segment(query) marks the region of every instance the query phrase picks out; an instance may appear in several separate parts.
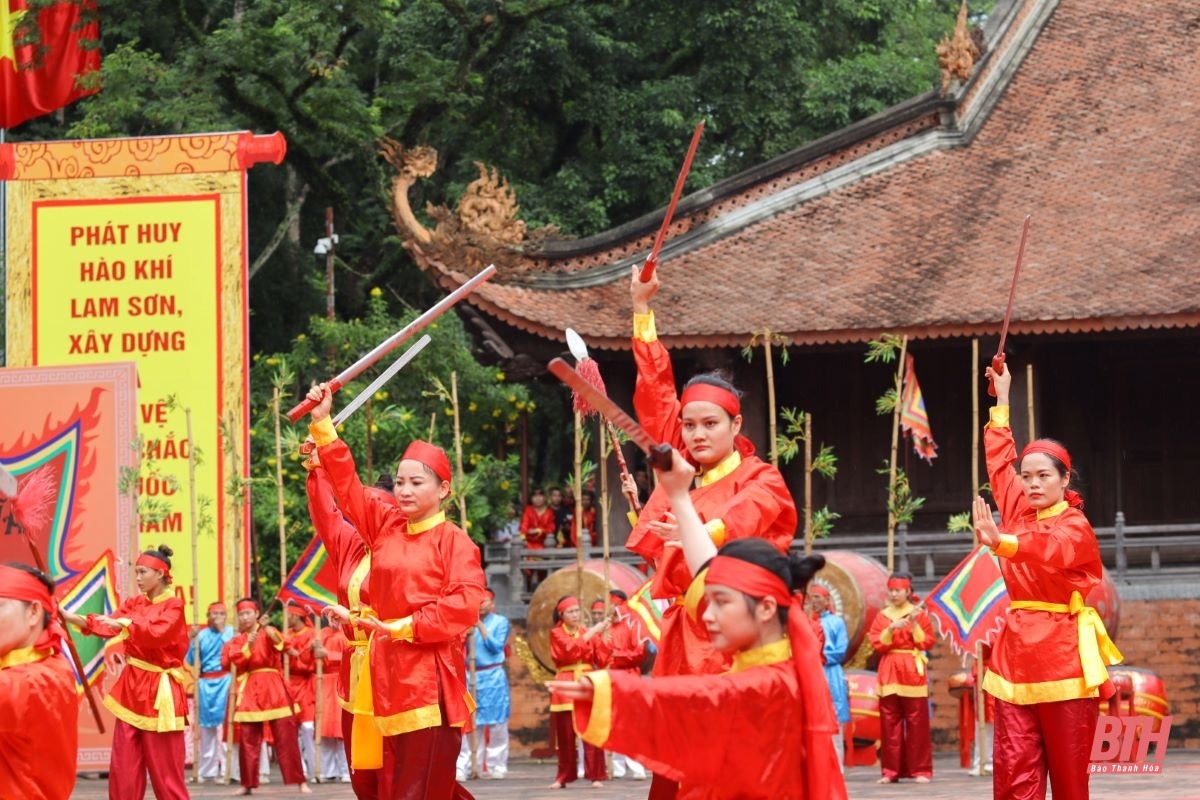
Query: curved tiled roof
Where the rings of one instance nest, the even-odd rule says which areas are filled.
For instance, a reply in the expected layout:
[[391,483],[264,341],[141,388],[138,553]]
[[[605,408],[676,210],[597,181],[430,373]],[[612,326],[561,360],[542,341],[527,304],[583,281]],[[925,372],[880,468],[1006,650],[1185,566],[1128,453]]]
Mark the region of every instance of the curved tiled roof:
[[[752,172],[684,199],[659,265],[664,286],[654,303],[660,334],[672,347],[742,346],[754,331],[770,329],[800,344],[863,341],[885,330],[931,338],[996,332],[1005,307],[1022,218],[1033,218],[1013,319],[1013,333],[1068,333],[1200,325],[1200,136],[1200,9],[1193,0],[1164,0],[1160,3],[1031,0],[1000,5],[988,30],[991,51],[968,84],[949,102],[923,97],[845,130]],[[542,271],[526,284],[491,282],[478,289],[470,301],[486,313],[525,331],[557,340],[569,325],[597,348],[626,348],[630,329],[629,266],[645,258],[657,219],[625,226],[606,250],[589,239],[584,256],[549,247],[536,262]],[[430,264],[448,287],[466,278]]]

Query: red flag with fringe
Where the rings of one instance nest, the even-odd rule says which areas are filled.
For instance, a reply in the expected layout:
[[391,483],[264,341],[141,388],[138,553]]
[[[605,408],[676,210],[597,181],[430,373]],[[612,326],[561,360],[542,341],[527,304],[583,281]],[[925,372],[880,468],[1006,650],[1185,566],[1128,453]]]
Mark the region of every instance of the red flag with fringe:
[[95,0],[65,0],[48,4],[34,3],[32,8],[27,0],[0,0],[0,85],[3,103],[0,109],[0,127],[11,128],[37,117],[54,111],[82,97],[99,91],[98,82],[81,85],[80,78],[100,70],[101,61],[98,13]]
[[908,354],[901,401],[901,427],[910,434],[915,452],[929,463],[937,456],[937,446],[933,439],[930,425],[922,393],[915,372],[915,362],[913,356]]

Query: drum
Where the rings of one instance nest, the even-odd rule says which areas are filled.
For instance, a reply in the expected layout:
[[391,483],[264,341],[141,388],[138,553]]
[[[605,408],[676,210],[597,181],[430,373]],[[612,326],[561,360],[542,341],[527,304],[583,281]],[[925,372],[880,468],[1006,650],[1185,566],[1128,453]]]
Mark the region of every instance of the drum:
[[554,572],[537,587],[530,601],[527,614],[527,637],[530,648],[537,661],[553,673],[556,669],[550,653],[549,632],[555,623],[553,617],[555,607],[561,598],[568,595],[579,597],[581,606],[585,610],[584,625],[589,625],[586,614],[593,601],[606,599],[608,589],[619,589],[631,598],[646,581],[646,576],[628,564],[615,561],[609,561],[609,580],[607,588],[604,581],[604,561],[596,559],[584,562],[582,574],[576,566],[564,567]]
[[1116,585],[1110,576],[1109,571],[1105,569],[1102,576],[1102,582],[1092,589],[1085,599],[1086,605],[1094,607],[1101,618],[1109,635],[1115,642],[1117,637],[1120,613],[1120,600]]
[[969,696],[973,691],[976,682],[975,677],[971,672],[965,671],[959,671],[950,675],[948,681],[949,691],[952,697],[956,697]]
[[1162,718],[1170,713],[1164,682],[1161,677],[1151,670],[1121,665],[1107,668],[1117,691],[1118,708],[1117,713],[1121,716],[1137,716],[1148,715],[1155,718],[1154,731],[1160,730]]
[[[842,617],[846,625],[849,642],[845,664],[854,667],[863,667],[872,653],[868,640],[868,632],[875,617],[888,603],[887,583],[888,573],[883,564],[872,558],[851,551],[834,550],[821,552],[826,559],[826,565],[814,577],[813,582],[827,589],[830,593],[831,610]],[[859,654],[865,642],[866,652]]]
[[856,747],[874,746],[880,737],[879,699],[876,692],[877,677],[874,671],[849,669],[844,671],[848,687],[854,743]]

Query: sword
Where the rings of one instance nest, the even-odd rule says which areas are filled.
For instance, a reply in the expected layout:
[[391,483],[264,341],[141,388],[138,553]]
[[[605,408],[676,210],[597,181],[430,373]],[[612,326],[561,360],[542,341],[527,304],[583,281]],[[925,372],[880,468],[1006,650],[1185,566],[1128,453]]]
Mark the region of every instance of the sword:
[[[995,373],[1000,374],[1004,373],[1005,357],[1004,353],[1006,338],[1012,314],[1016,288],[1021,268],[1031,216],[1027,215],[1024,221],[1007,307],[1002,325],[998,349],[992,360],[991,367]],[[989,379],[988,393],[992,398],[996,396],[994,380]]]
[[706,122],[700,120],[695,129],[684,162],[678,175],[671,199],[653,245],[640,273],[639,280],[644,283],[650,280],[657,266],[658,256],[673,217],[675,209],[679,200]]
[[431,338],[427,333],[407,350],[366,388],[361,392],[333,418],[332,423],[336,426],[341,424],[359,408],[377,391],[387,383],[425,347],[431,342]]
[[[336,392],[369,368],[388,353],[410,338],[460,300],[468,295],[480,284],[488,280],[496,274],[495,265],[489,265],[402,329],[385,340],[329,381],[331,392]],[[306,399],[290,410],[287,415],[289,420],[294,423],[315,407],[316,402]]]
[[564,383],[584,397],[607,420],[626,433],[632,442],[646,454],[652,466],[662,470],[670,470],[672,461],[672,449],[670,445],[656,442],[635,420],[626,413],[611,399],[591,385],[561,358],[555,358],[548,365],[548,370]]

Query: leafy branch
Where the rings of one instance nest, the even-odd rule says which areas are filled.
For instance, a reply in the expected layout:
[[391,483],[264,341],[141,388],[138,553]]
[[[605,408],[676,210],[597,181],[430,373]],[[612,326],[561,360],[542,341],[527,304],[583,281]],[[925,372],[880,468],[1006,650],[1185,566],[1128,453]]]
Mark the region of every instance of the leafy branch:
[[[897,524],[908,524],[912,522],[916,511],[920,510],[924,506],[925,498],[913,495],[907,474],[902,468],[897,466],[895,482],[888,504],[889,513],[893,515]],[[891,471],[890,464],[885,461],[883,467],[877,470],[878,474],[888,475]]]

